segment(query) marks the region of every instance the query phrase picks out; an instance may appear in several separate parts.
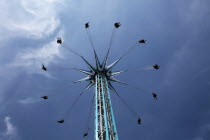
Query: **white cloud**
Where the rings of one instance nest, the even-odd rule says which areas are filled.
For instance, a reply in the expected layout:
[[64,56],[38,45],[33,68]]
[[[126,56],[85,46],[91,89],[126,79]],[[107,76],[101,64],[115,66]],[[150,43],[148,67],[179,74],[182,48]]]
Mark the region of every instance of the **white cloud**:
[[3,140],[18,140],[19,138],[19,136],[17,134],[17,129],[11,122],[11,117],[7,116],[6,116],[4,120],[6,127],[6,128],[5,132],[4,132],[0,134],[0,139]]
[[21,52],[20,52],[16,55],[15,62],[14,61],[13,65],[18,66],[24,66],[28,67],[33,66],[39,66],[40,68],[40,63],[49,64],[54,58],[55,57],[61,57],[59,49],[59,47],[56,43],[55,40],[54,40],[40,48],[36,49],[31,49],[25,50]]
[[22,36],[20,35],[27,37],[39,38],[44,36],[49,35],[56,29],[60,22],[58,17],[57,16],[58,13],[60,9],[60,5],[62,4],[63,0],[9,0],[11,1],[5,0],[1,0],[0,3],[0,10],[1,8],[0,17],[0,30],[1,28],[7,31],[7,35],[14,36]]
[[[24,50],[18,53],[17,54],[13,62],[7,66],[16,67],[20,67],[24,68],[25,71],[29,73],[37,73],[42,74],[48,77],[53,78],[50,74],[45,72],[41,70],[41,65],[43,64],[47,65],[51,63],[52,62],[56,62],[55,58],[62,58],[62,56],[59,49],[60,49],[59,45],[56,43],[56,39],[55,37],[52,41],[47,44],[43,45],[41,48],[37,48],[33,49],[29,47],[31,49]],[[59,34],[62,34],[63,30],[62,32],[61,30]]]
[[32,98],[28,98],[24,99],[21,99],[17,101],[18,103],[23,104],[30,104],[38,102],[40,100],[36,100]]
[[[8,42],[7,40],[11,40],[12,38],[19,37],[36,39],[39,38],[45,38],[54,33],[57,28],[60,24],[59,13],[63,8],[65,0],[9,0],[11,1],[5,0],[0,0],[0,7],[1,10],[0,15],[0,30],[1,34],[4,34],[0,39],[1,44],[6,44],[0,46],[7,46]],[[16,54],[13,62],[4,66],[4,70],[6,68],[11,69],[11,66],[15,66],[23,67],[27,72],[32,73],[44,73],[39,71],[42,63],[46,65],[54,61],[56,57],[61,57],[58,45],[56,43],[56,37],[52,41],[45,44],[41,46],[26,46],[29,49],[21,50]],[[63,31],[61,28],[59,35],[63,33]],[[50,77],[50,75],[46,73],[43,74]]]
[[14,135],[16,133],[16,129],[12,123],[10,122],[11,118],[8,116],[6,116],[4,122],[5,120],[6,126],[6,130],[5,135]]

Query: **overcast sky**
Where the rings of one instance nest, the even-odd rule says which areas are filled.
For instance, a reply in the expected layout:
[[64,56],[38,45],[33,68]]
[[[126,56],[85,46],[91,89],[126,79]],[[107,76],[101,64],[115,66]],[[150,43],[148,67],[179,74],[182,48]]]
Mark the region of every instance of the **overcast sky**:
[[[76,84],[70,87],[64,87],[77,79],[82,79],[85,75],[73,70],[65,70],[53,71],[53,69],[74,67],[88,69],[84,62],[78,57],[56,44],[56,37],[62,37],[64,46],[76,50],[94,65],[93,53],[84,26],[85,22],[90,22],[90,29],[97,52],[102,62],[107,50],[114,23],[121,22],[122,26],[117,30],[114,38],[108,63],[111,63],[118,58],[131,46],[140,39],[146,39],[147,43],[138,47],[117,65],[114,70],[122,70],[131,69],[158,64],[162,67],[158,70],[129,71],[116,77],[120,80],[129,84],[128,86],[114,84],[115,88],[133,109],[137,111],[142,120],[142,125],[137,125],[137,119],[121,101],[110,91],[119,138],[121,140],[202,140],[210,140],[210,38],[210,0],[178,0],[174,1],[162,0],[84,0],[0,0],[0,99],[0,140],[78,140],[85,139],[94,140],[94,111],[92,113],[90,134],[85,138],[81,137],[87,128],[88,112],[94,91],[93,87],[83,95],[69,114],[69,109],[71,105],[88,83]],[[50,70],[46,72],[41,70],[41,64],[45,64]],[[152,98],[152,92],[156,92],[159,96],[157,101]],[[39,98],[44,95],[49,95],[49,101]],[[56,124],[59,119],[65,119],[65,124]]]

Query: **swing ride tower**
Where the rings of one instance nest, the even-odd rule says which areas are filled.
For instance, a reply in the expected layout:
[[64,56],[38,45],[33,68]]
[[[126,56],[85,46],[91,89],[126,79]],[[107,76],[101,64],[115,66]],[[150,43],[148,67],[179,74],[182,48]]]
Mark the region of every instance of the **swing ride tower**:
[[[86,81],[89,82],[89,83],[85,89],[81,92],[79,96],[72,105],[71,108],[72,108],[79,98],[82,95],[89,89],[92,87],[95,87],[95,93],[94,93],[92,102],[91,107],[95,99],[95,132],[94,130],[95,136],[95,140],[118,140],[118,135],[116,126],[115,121],[114,114],[111,101],[109,89],[118,96],[133,114],[137,116],[139,120],[139,125],[141,120],[140,119],[137,112],[134,111],[116,91],[112,85],[112,83],[117,83],[127,85],[127,84],[120,81],[113,77],[124,72],[126,72],[129,70],[119,71],[113,71],[113,69],[116,65],[116,64],[141,43],[145,43],[146,40],[141,40],[137,42],[132,46],[130,47],[126,53],[125,53],[118,59],[111,64],[107,66],[107,62],[112,42],[112,39],[116,28],[120,27],[120,23],[115,23],[114,26],[115,26],[112,33],[110,41],[108,50],[102,63],[99,61],[92,39],[89,29],[89,23],[85,24],[87,34],[93,50],[94,54],[95,61],[95,65],[94,66],[89,63],[85,58],[75,51],[62,45],[61,46],[78,56],[85,62],[89,69],[89,70],[78,69],[76,68],[71,68],[77,71],[81,72],[87,75],[88,76],[80,80],[73,82],[74,83],[72,84]],[[88,125],[87,133],[84,134],[84,136],[87,136],[90,129],[89,122]],[[60,37],[58,41],[57,39],[57,43],[62,44]],[[91,115],[91,110],[90,112],[90,117]]]
[[91,70],[87,71],[88,70],[74,69],[78,71],[79,71],[88,75],[88,76],[82,79],[75,82],[74,83],[86,81],[89,81],[89,84],[87,86],[80,95],[80,96],[86,91],[92,87],[95,86],[95,140],[118,140],[118,136],[114,117],[109,90],[109,89],[113,91],[119,98],[120,96],[116,91],[112,85],[112,82],[126,85],[128,85],[114,78],[114,76],[127,71],[112,71],[112,70],[115,66],[125,55],[124,55],[110,65],[107,66],[107,61],[109,53],[110,47],[109,49],[104,60],[102,64],[100,63],[96,52],[94,47],[93,47],[95,59],[96,66],[92,66],[85,58],[81,56],[81,57],[89,68]]
[[107,78],[103,71],[97,73],[95,77],[95,100],[95,140],[118,140],[117,130],[116,128],[114,116],[111,101],[109,91],[107,83]]
[[85,58],[81,56],[81,57],[89,68],[89,71],[80,69],[74,69],[88,75],[88,76],[80,80],[73,82],[76,83],[85,81],[89,81],[89,83],[87,86],[80,95],[80,96],[89,89],[94,86],[95,86],[95,134],[95,140],[118,140],[118,136],[114,117],[109,90],[110,89],[119,96],[119,95],[114,88],[111,83],[113,82],[127,85],[126,84],[112,77],[126,71],[117,71],[113,72],[112,70],[114,67],[122,58],[119,59],[112,63],[111,65],[107,66],[107,62],[109,51],[109,49],[104,60],[102,64],[100,63],[97,55],[95,50],[94,48],[94,53],[96,66],[95,67],[90,64]]

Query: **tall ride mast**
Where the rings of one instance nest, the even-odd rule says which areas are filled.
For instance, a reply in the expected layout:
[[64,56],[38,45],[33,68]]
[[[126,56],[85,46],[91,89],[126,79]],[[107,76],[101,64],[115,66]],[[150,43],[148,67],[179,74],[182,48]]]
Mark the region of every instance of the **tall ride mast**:
[[114,116],[112,107],[111,102],[109,91],[107,83],[108,83],[106,77],[103,73],[97,73],[95,77],[96,82],[95,83],[95,123],[95,140],[118,140],[117,130],[116,128]]

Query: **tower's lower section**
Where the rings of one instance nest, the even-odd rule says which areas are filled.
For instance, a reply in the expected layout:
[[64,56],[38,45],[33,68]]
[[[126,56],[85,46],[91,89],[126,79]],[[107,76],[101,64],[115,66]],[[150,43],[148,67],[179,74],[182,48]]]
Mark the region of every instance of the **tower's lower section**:
[[114,118],[114,116],[112,108],[110,96],[108,86],[107,80],[104,74],[97,74],[95,77],[96,82],[95,83],[95,105],[95,140],[118,140],[118,136]]

